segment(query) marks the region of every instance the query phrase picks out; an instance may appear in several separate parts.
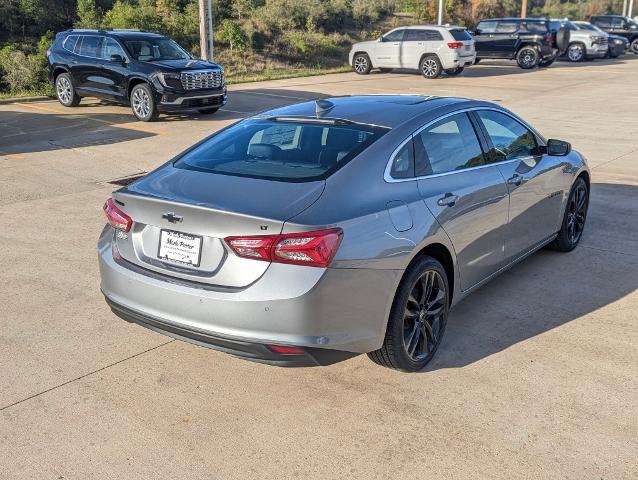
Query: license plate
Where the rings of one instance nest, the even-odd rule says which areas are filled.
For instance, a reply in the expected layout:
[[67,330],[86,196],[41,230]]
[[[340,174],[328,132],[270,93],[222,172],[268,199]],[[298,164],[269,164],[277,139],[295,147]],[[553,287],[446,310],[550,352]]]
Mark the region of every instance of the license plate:
[[169,230],[160,230],[160,236],[158,254],[158,258],[162,260],[166,260],[183,264],[195,267],[199,266],[201,258],[201,253],[202,237]]

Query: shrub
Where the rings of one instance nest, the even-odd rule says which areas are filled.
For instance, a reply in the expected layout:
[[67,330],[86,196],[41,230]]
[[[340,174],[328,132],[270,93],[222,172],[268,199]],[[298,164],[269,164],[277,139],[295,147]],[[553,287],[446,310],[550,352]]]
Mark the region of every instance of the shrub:
[[101,13],[96,4],[95,0],[77,0],[77,19],[74,25],[78,28],[99,28],[101,21]]

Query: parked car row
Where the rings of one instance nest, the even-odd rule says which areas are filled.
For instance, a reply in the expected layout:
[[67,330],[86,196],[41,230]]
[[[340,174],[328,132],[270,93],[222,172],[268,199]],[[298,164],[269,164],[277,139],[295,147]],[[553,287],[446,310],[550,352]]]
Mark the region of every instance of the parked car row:
[[399,27],[388,32],[375,41],[360,42],[353,45],[349,57],[350,63],[356,73],[365,74],[376,68],[386,71],[397,68],[418,70],[427,78],[436,78],[444,73],[452,77],[484,59],[498,59],[515,60],[521,68],[549,67],[561,56],[573,62],[596,58],[615,58],[629,50],[638,53],[638,26],[635,21],[627,17],[607,15],[592,17],[591,22],[572,22],[566,19],[522,18],[493,18],[480,21],[472,32],[461,26],[436,26],[430,25]]

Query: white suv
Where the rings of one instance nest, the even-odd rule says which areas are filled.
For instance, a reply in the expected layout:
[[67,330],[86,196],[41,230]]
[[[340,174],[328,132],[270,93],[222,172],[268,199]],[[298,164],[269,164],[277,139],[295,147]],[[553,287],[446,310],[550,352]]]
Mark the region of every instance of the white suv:
[[443,71],[448,75],[454,76],[462,72],[465,67],[472,65],[475,61],[476,53],[472,36],[464,27],[456,26],[447,26],[424,25],[416,26],[400,27],[390,31],[377,40],[357,43],[353,45],[349,55],[349,62],[357,74],[368,74],[372,68],[380,68],[383,72],[395,68],[418,69],[427,78],[437,78]]

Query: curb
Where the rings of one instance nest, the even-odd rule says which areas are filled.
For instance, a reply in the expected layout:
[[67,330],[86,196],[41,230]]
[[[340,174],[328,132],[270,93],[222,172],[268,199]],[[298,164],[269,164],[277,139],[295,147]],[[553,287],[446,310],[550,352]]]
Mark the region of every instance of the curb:
[[53,99],[56,97],[50,96],[36,96],[32,97],[22,97],[12,98],[0,99],[0,105],[19,103],[27,103]]

